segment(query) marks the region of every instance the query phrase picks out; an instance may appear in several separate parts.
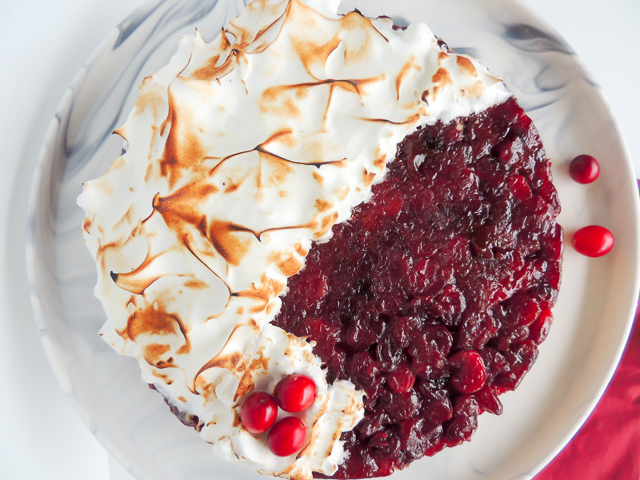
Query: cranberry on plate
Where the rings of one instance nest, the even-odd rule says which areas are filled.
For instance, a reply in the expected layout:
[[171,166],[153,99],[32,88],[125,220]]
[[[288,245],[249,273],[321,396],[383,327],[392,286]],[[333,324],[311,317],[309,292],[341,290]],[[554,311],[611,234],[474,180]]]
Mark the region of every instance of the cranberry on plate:
[[571,178],[575,181],[581,184],[588,184],[593,182],[598,178],[600,171],[600,167],[598,161],[593,156],[584,154],[576,156],[570,163],[569,170]]
[[611,251],[614,245],[614,236],[609,230],[604,227],[597,225],[591,225],[582,228],[575,232],[571,243],[577,252],[589,257],[599,257],[605,255]]

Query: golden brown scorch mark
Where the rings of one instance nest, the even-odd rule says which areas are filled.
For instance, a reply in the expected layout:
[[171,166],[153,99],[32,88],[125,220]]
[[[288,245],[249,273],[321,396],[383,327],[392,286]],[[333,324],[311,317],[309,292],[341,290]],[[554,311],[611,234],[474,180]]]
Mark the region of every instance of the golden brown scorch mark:
[[294,119],[299,118],[302,114],[294,97],[296,92],[291,93],[291,89],[287,85],[282,87],[270,87],[263,92],[260,102],[260,108],[262,112],[281,117],[290,118]]
[[415,57],[412,56],[406,64],[402,68],[395,81],[395,85],[397,98],[398,101],[400,98],[400,91],[401,85],[404,79],[409,75],[411,71],[419,71],[423,69],[420,66],[416,61]]
[[[246,47],[253,44],[282,19],[286,12],[282,12],[269,24],[264,27],[255,35],[251,29],[245,29],[241,27],[235,19],[229,22],[229,31],[236,39],[235,47],[246,49]],[[251,3],[245,7],[247,11],[260,8],[264,12],[270,13],[272,15],[277,14],[280,8],[279,4],[269,5],[264,3],[257,4]],[[257,53],[256,49],[251,51]]]
[[199,163],[204,157],[204,151],[197,137],[193,132],[198,130],[188,123],[189,115],[179,115],[179,110],[171,90],[168,91],[168,101],[169,111],[167,117],[161,126],[160,133],[162,136],[168,126],[169,131],[165,145],[163,156],[160,162],[160,169],[162,176],[169,180],[169,184],[172,188],[181,178],[182,171]]
[[87,214],[83,223],[83,227],[82,227],[85,232],[90,233],[90,231],[92,224],[95,219],[94,215],[89,216],[89,214]]
[[303,247],[301,243],[296,243],[296,246],[295,244],[294,248],[297,254],[305,258],[308,253],[308,250]]
[[162,360],[162,356],[170,350],[170,346],[163,344],[149,344],[144,347],[143,354],[144,359],[151,365],[157,367],[161,364]]
[[465,90],[463,90],[463,95],[467,97],[469,97],[480,98],[484,92],[485,91],[485,87],[483,83],[482,82],[478,80],[469,88]]
[[[123,338],[135,341],[137,337],[141,335],[176,336],[181,336],[183,340],[182,346],[174,353],[179,354],[185,354],[189,352],[191,347],[186,328],[181,321],[176,315],[166,313],[159,306],[152,304],[143,309],[139,309],[132,313],[128,319],[126,328],[117,333]],[[166,344],[160,344],[154,343],[146,346],[143,351],[143,356],[149,364],[158,368],[168,368],[172,367],[173,359],[169,358],[165,360],[162,359],[164,355],[170,351],[171,347]]]
[[[220,54],[210,57],[206,64],[195,71],[189,76],[192,78],[198,80],[210,80],[214,78],[217,78],[224,73],[225,64],[218,66],[216,66],[220,58]],[[226,40],[226,35],[222,35]],[[226,62],[228,59],[224,61]]]
[[[319,439],[321,433],[321,429],[317,423],[317,419],[321,418],[328,410],[328,398],[322,398],[322,406],[316,414],[315,417],[316,420],[313,424],[310,428],[310,434],[309,439],[304,448],[298,453],[298,457],[308,454],[315,446]],[[341,436],[342,432],[338,429],[333,435],[332,441],[329,445],[327,453],[327,457],[330,455],[335,441]],[[321,399],[317,399],[316,402],[320,400]]]
[[379,148],[378,147],[377,155],[373,162],[374,166],[382,171],[386,165],[386,155],[383,153],[381,153]]
[[347,186],[336,192],[337,194],[337,196],[340,201],[344,201],[347,197],[351,190],[352,189],[348,186]]
[[[295,51],[307,72],[312,77],[313,65],[324,65],[329,55],[333,52],[340,42],[340,38],[337,34],[330,40],[324,39],[318,43],[314,43],[305,36],[298,36],[291,34],[289,38]],[[317,30],[319,27],[318,22],[320,19],[327,20],[327,18],[319,14],[309,7],[295,0],[290,2],[286,9],[284,24],[298,25],[302,26],[303,30]]]
[[233,427],[237,427],[242,425],[242,422],[239,410],[237,408],[233,410],[234,419],[232,425]]
[[319,173],[315,171],[312,173],[314,179],[319,185],[323,185],[324,179],[324,177]]
[[250,243],[250,238],[241,239],[237,234],[245,232],[254,233],[250,230],[229,222],[212,219],[205,223],[201,223],[201,230],[210,241],[216,250],[225,260],[229,264],[235,266],[240,265],[242,259],[249,249]]
[[319,212],[324,212],[330,210],[333,206],[334,205],[330,202],[322,199],[316,199],[315,205],[314,206],[318,211]]
[[339,216],[338,212],[335,212],[327,216],[322,219],[320,227],[318,231],[314,232],[314,239],[318,240],[326,235],[334,224],[335,224]]
[[203,290],[209,287],[209,285],[203,281],[198,279],[191,279],[193,280],[188,280],[184,282],[184,286],[191,289]]
[[447,69],[440,67],[434,74],[432,77],[432,82],[435,84],[433,88],[432,93],[433,98],[437,97],[438,93],[448,86],[453,83],[449,72]]
[[285,288],[285,284],[268,277],[263,272],[261,279],[261,284],[258,288],[254,283],[250,289],[238,292],[234,292],[232,296],[247,298],[255,300],[258,304],[250,309],[251,313],[258,313],[264,310],[267,306],[271,298],[275,298],[283,292]]
[[191,249],[188,244],[190,239],[189,232],[194,229],[207,239],[216,251],[231,265],[238,266],[250,247],[250,238],[242,238],[243,233],[255,234],[251,229],[229,222],[213,219],[207,219],[203,206],[204,201],[211,195],[217,193],[217,188],[209,184],[202,185],[197,184],[186,186],[171,195],[164,197],[156,196],[154,200],[154,209],[160,213],[169,228],[176,232],[186,246]]
[[331,54],[345,37],[344,31],[356,30],[364,32],[366,37],[358,48],[350,48],[352,45],[347,45],[344,54],[344,63],[359,63],[370,53],[369,46],[372,40],[372,35],[379,36],[388,43],[388,39],[376,29],[371,20],[365,17],[357,10],[348,13],[339,19],[330,19],[319,14],[309,7],[296,0],[292,0],[287,7],[285,22],[295,22],[291,24],[303,25],[305,30],[311,30],[318,29],[317,21],[338,23],[339,27],[331,39],[325,38],[317,42],[310,41],[306,36],[299,37],[291,35],[290,40],[301,62],[309,75],[313,77],[313,65],[324,65]]
[[[198,378],[202,373],[211,368],[224,368],[234,372],[241,372],[245,370],[245,361],[242,354],[238,352],[235,352],[229,355],[223,355],[219,353],[199,369],[194,379],[194,391],[198,382]],[[238,324],[233,328],[220,352],[224,352],[229,343],[237,330],[244,328],[248,326],[254,330],[259,331],[259,327],[255,321],[252,318],[248,324]]]
[[432,82],[439,84],[443,87],[453,82],[451,78],[448,70],[444,68],[439,68],[432,77]]
[[466,74],[476,77],[478,77],[478,73],[472,62],[467,58],[463,56],[457,56],[456,61],[461,71]]
[[151,370],[152,375],[162,380],[163,380],[166,385],[171,385],[173,382],[169,377],[168,375],[156,372],[155,370]]
[[234,402],[254,390],[254,379],[260,371],[267,371],[268,369],[269,360],[263,356],[263,348],[258,353],[258,357],[253,359],[245,370],[240,380],[239,385],[233,398]]
[[153,304],[143,309],[136,310],[128,319],[126,328],[118,333],[125,338],[135,341],[138,336],[143,335],[177,335],[181,333],[187,342],[186,331],[179,318],[175,315],[167,313],[158,307],[157,309]]
[[285,252],[273,252],[269,257],[269,262],[275,264],[284,275],[288,277],[292,276],[298,272],[302,267],[302,263],[294,256]]
[[376,175],[375,173],[370,172],[365,168],[363,171],[363,183],[365,187],[369,187],[372,183]]
[[[197,381],[199,376],[204,372],[212,368],[223,368],[232,371],[236,371],[241,368],[241,364],[243,360],[242,354],[238,352],[234,352],[233,354],[223,356],[217,355],[200,368],[194,379],[194,386]],[[231,337],[230,334],[227,344]],[[237,329],[240,326],[236,326]]]

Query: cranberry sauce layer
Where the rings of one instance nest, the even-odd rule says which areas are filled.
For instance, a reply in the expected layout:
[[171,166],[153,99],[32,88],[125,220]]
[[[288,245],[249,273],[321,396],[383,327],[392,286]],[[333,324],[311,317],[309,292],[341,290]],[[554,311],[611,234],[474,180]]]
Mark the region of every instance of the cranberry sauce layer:
[[350,221],[335,226],[333,239],[310,250],[304,270],[290,279],[289,289],[275,323],[283,329],[316,342],[315,353],[325,362],[329,381],[348,379],[365,392],[365,417],[354,430],[343,435],[349,457],[336,474],[336,478],[357,478],[387,475],[421,457],[468,440],[477,427],[477,416],[485,410],[500,415],[502,407],[497,395],[515,388],[537,358],[537,347],[546,337],[559,287],[563,234],[556,220],[560,208],[544,149],[531,121],[513,99],[479,114],[449,123],[423,127],[402,142],[383,182],[373,187],[372,200],[356,208]]

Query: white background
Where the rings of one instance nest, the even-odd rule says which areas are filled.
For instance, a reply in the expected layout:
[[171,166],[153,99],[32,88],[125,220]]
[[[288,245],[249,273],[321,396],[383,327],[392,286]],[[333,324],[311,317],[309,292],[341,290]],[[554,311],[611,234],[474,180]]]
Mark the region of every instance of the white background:
[[[86,428],[57,384],[39,341],[27,295],[24,253],[26,224],[25,213],[31,177],[41,142],[58,103],[71,80],[84,61],[110,30],[141,2],[137,0],[0,0],[0,480],[110,480],[107,454]],[[558,30],[578,54],[597,82],[601,84],[617,117],[631,153],[637,176],[640,176],[640,88],[638,82],[640,75],[640,36],[637,29],[640,22],[640,3],[636,0],[521,0]],[[111,465],[114,480],[126,478],[115,465]]]

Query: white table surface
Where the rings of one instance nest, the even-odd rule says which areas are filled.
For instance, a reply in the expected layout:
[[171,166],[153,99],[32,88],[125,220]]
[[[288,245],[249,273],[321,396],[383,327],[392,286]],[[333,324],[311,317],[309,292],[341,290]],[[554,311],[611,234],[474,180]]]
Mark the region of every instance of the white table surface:
[[[66,88],[84,61],[107,33],[142,1],[138,0],[0,0],[0,142],[1,148],[0,200],[0,369],[5,372],[0,391],[0,479],[11,480],[122,480],[132,479],[119,466],[109,462],[107,454],[81,421],[54,378],[37,335],[26,289],[25,254],[26,206],[31,178],[40,145],[47,127]],[[637,59],[640,43],[637,26],[640,21],[640,3],[636,0],[521,0],[560,32],[578,54],[607,95],[627,141],[637,176],[640,176],[640,139],[638,118],[640,103],[640,63]]]

